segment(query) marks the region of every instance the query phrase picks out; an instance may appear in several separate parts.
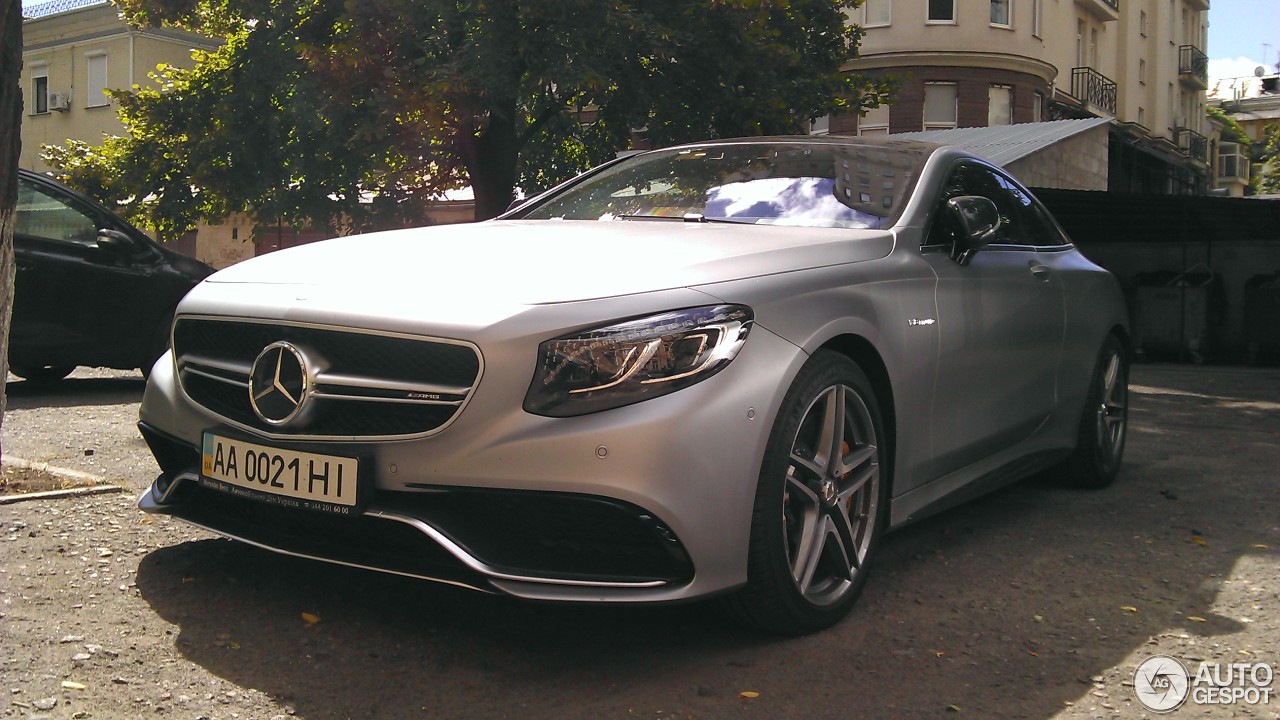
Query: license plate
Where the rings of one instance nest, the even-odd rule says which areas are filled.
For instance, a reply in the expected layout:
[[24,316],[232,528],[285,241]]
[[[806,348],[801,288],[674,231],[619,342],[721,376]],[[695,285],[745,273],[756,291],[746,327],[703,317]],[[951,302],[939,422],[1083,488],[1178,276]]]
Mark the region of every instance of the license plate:
[[358,461],[352,458],[289,450],[260,445],[205,432],[203,439],[202,476],[233,486],[228,489],[244,488],[279,498],[283,504],[312,508],[314,503],[351,507],[357,504]]

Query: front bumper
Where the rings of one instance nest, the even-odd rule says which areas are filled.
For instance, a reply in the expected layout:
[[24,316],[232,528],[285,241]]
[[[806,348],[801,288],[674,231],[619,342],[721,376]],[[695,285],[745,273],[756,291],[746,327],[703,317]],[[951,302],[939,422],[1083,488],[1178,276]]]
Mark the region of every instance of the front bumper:
[[[200,527],[277,552],[534,599],[613,602],[674,601],[724,592],[745,583],[748,541],[758,473],[776,408],[804,357],[795,347],[757,326],[740,356],[717,376],[665,397],[588,416],[558,419],[528,415],[508,395],[503,405],[484,390],[504,384],[502,362],[491,363],[475,400],[445,433],[407,441],[307,443],[307,449],[363,457],[362,469],[373,488],[356,516],[338,516],[286,508],[231,495],[206,485],[199,477],[201,433],[235,431],[187,399],[178,388],[170,362],[158,364],[144,396],[140,426],[164,472],[138,502],[144,511],[171,515]],[[526,366],[505,383],[522,393],[528,381]],[[297,446],[287,440],[258,440],[282,447]]]

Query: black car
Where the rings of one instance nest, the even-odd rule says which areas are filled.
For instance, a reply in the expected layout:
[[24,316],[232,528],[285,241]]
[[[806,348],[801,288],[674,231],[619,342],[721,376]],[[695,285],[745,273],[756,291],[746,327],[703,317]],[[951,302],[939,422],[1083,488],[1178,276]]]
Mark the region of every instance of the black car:
[[162,246],[94,200],[42,175],[20,169],[14,248],[17,268],[13,312],[8,351],[11,373],[30,380],[55,380],[66,376],[78,365],[127,369],[140,368],[145,376],[168,345],[168,334],[175,306],[190,288],[214,271],[211,267]]

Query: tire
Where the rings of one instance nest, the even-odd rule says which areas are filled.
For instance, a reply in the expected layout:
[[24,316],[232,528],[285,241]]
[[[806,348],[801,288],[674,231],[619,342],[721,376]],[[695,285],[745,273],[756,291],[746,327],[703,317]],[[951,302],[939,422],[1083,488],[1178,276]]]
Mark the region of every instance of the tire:
[[831,626],[848,614],[865,584],[872,559],[888,518],[889,467],[880,410],[871,384],[859,367],[845,356],[829,351],[819,351],[810,358],[786,395],[770,435],[758,481],[751,531],[747,586],[725,600],[726,607],[742,622],[790,636],[809,633]]
[[171,327],[174,319],[170,314],[158,327],[153,338],[149,355],[150,360],[143,363],[139,368],[144,380],[149,380],[149,375],[155,364],[159,359],[169,348]]
[[42,383],[53,382],[63,379],[76,369],[74,365],[68,366],[47,365],[45,366],[13,366],[8,370],[14,375],[32,382]]
[[1086,402],[1080,423],[1077,445],[1073,453],[1062,465],[1061,474],[1067,483],[1079,488],[1098,489],[1109,486],[1114,480],[1121,464],[1127,433],[1129,358],[1125,348],[1118,338],[1111,334],[1104,342],[1091,378]]

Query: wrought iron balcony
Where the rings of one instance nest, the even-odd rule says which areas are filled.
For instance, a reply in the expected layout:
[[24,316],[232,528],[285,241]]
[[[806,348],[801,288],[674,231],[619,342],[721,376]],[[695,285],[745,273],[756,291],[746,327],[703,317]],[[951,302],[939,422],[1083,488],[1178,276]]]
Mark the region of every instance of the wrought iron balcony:
[[1193,45],[1182,45],[1179,49],[1179,78],[1182,83],[1196,89],[1203,89],[1207,88],[1208,72],[1207,66],[1208,59],[1205,53]]
[[1183,127],[1175,127],[1174,132],[1175,142],[1180,149],[1191,158],[1203,162],[1207,162],[1207,149],[1208,145],[1207,138],[1201,134],[1189,128]]
[[1117,94],[1117,86],[1115,82],[1090,67],[1077,67],[1072,69],[1072,95],[1088,109],[1096,113],[1103,113],[1114,116],[1116,112]]

